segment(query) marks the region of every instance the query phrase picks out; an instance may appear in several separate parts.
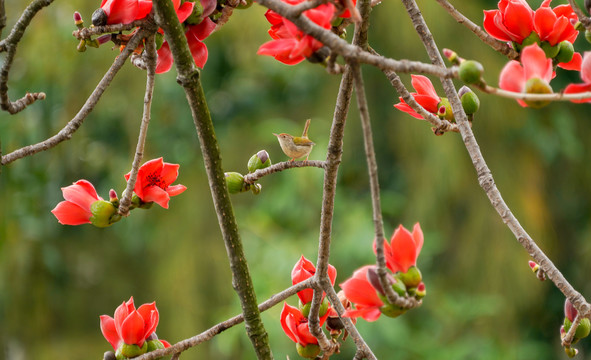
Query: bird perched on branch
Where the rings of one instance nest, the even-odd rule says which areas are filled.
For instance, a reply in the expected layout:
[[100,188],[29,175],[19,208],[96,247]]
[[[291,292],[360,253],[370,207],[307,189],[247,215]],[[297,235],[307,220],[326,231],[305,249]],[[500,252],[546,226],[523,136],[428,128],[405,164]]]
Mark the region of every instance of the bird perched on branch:
[[295,137],[289,134],[284,133],[278,134],[272,133],[277,137],[280,144],[282,150],[287,156],[291,158],[291,161],[295,161],[295,159],[300,158],[306,156],[306,160],[308,160],[308,157],[315,143],[310,140],[307,135],[311,119],[307,119],[303,133],[301,137]]

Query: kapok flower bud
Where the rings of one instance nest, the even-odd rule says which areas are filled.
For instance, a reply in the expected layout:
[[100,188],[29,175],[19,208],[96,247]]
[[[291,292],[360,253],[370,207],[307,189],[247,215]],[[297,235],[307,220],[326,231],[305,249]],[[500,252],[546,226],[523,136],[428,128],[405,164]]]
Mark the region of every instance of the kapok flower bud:
[[384,305],[380,307],[380,309],[381,313],[388,317],[395,318],[405,313],[407,310],[405,309],[389,303],[386,297],[378,294],[378,295],[382,301],[383,301]]
[[441,98],[441,100],[437,106],[438,108],[437,115],[441,118],[450,121],[454,120],[454,117],[451,105],[448,99],[444,97],[445,98]]
[[108,18],[107,14],[106,13],[102,8],[97,8],[93,13],[91,18],[92,20],[92,24],[95,26],[103,26],[107,24]]
[[204,9],[201,3],[201,1],[195,1],[194,3],[193,10],[191,14],[185,21],[186,24],[191,25],[195,25],[199,24],[203,20],[202,16],[204,11]]
[[79,30],[83,28],[83,21],[81,15],[78,11],[75,11],[73,17],[75,24]]
[[564,349],[566,354],[569,358],[573,358],[578,354],[578,350],[574,348],[570,347],[565,347]]
[[467,86],[463,86],[458,93],[460,97],[461,103],[464,110],[467,115],[471,115],[478,111],[480,103],[478,96]]
[[555,55],[555,60],[559,63],[566,63],[571,61],[574,55],[574,48],[573,44],[566,40],[561,42],[558,44],[559,50],[556,56]]
[[308,344],[305,346],[302,345],[298,343],[297,342],[296,347],[297,353],[302,357],[312,359],[317,357],[320,353],[320,349],[319,345],[315,344]]
[[119,220],[115,215],[117,215],[117,208],[110,202],[102,200],[98,200],[93,203],[90,208],[92,215],[89,219],[94,226],[99,227],[107,227],[111,225],[115,222]]
[[271,165],[271,163],[269,155],[266,150],[261,150],[258,152],[250,158],[247,165],[249,173],[252,173],[259,169],[263,169]]
[[115,190],[114,189],[110,189],[109,194],[109,200],[113,203],[118,200],[118,196]]
[[581,339],[586,337],[590,334],[591,330],[591,323],[589,319],[587,318],[583,318],[580,322],[575,332],[575,338],[577,339]]
[[472,60],[465,60],[459,65],[458,72],[459,78],[464,82],[468,84],[479,84],[482,80],[482,76],[484,72],[484,68],[479,62]]
[[[119,353],[125,358],[132,358],[143,354],[147,352],[148,346],[147,342],[144,342],[143,346],[141,347],[135,344],[127,344],[123,343],[119,348],[116,352]],[[116,355],[119,360],[119,356],[116,354]]]
[[406,273],[400,272],[397,273],[396,276],[399,279],[405,284],[407,288],[414,288],[418,286],[421,282],[422,280],[422,276],[420,270],[415,266],[411,266]]
[[415,297],[420,300],[421,299],[426,295],[426,287],[424,283],[422,282],[416,287],[415,292]]
[[455,65],[459,65],[464,59],[458,56],[458,55],[455,51],[445,48],[443,50],[443,54],[451,63]]
[[538,272],[539,266],[536,262],[533,261],[529,261],[528,264],[534,273]]
[[239,193],[244,191],[244,178],[240,173],[234,172],[226,172],[225,174],[225,178],[229,193],[234,194]]
[[[532,94],[550,94],[554,92],[548,83],[540,78],[534,77],[526,81],[525,88],[525,92]],[[541,108],[551,103],[548,100],[544,101],[539,101],[523,100],[527,105],[533,108]]]
[[105,34],[100,36],[95,40],[98,42],[99,46],[100,45],[104,44],[112,40],[112,35],[110,34]]
[[252,184],[250,188],[254,195],[259,195],[262,190],[262,185],[258,184]]
[[547,58],[554,58],[558,55],[560,48],[559,43],[554,46],[550,45],[547,41],[543,41],[540,46],[544,52]]
[[154,339],[146,342],[148,344],[147,351],[145,352],[149,352],[165,348],[164,344],[159,340],[158,339]]

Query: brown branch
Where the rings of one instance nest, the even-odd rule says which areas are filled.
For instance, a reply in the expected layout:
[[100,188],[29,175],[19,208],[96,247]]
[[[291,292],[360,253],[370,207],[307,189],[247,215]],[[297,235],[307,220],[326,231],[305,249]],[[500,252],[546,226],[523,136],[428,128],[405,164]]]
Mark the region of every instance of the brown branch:
[[199,140],[212,197],[226,249],[232,273],[232,285],[240,301],[245,320],[246,330],[256,354],[259,359],[272,359],[273,357],[268,341],[268,335],[263,325],[257,305],[256,296],[233,210],[226,183],[219,146],[216,137],[213,125],[199,77],[199,72],[196,67],[187,42],[182,26],[179,22],[171,2],[167,0],[153,0],[153,8],[159,25],[163,28],[167,42],[170,46],[178,75],[177,80],[184,89],[194,122]]
[[[24,11],[6,39],[0,41],[0,52],[7,51],[7,55],[0,71],[0,108],[12,114],[18,113],[37,100],[45,99],[45,93],[28,93],[22,98],[12,103],[8,96],[8,83],[9,74],[16,52],[17,46],[34,16],[43,8],[51,4],[54,0],[33,0]],[[2,2],[2,13],[0,15],[5,17],[4,10],[4,5]]]
[[145,50],[146,54],[145,58],[147,67],[147,75],[143,113],[135,154],[126,188],[123,193],[118,209],[119,216],[129,216],[129,209],[134,188],[137,180],[137,176],[144,153],[145,142],[149,124],[151,117],[151,107],[154,88],[156,63],[157,55],[154,35],[150,35],[146,40],[146,45]]
[[2,166],[24,157],[29,156],[54,147],[63,141],[70,139],[72,135],[82,124],[85,119],[100,99],[100,98],[111,82],[114,77],[124,64],[126,60],[144,37],[150,34],[146,29],[135,34],[121,54],[116,59],[82,107],[73,119],[68,122],[56,135],[39,143],[21,148],[3,156],[0,162]]
[[476,87],[486,93],[503,97],[514,99],[518,99],[526,101],[565,101],[580,100],[584,99],[591,98],[591,92],[575,93],[571,93],[567,94],[563,93],[538,94],[522,93],[509,91],[487,85]]
[[498,52],[506,56],[510,59],[516,59],[519,57],[519,53],[511,47],[508,43],[497,40],[491,36],[479,26],[466,17],[456,9],[446,0],[436,0],[457,22],[463,25],[473,32],[477,36],[486,44],[488,45]]
[[276,12],[294,23],[299,29],[312,36],[334,51],[347,59],[376,66],[381,69],[390,69],[402,73],[421,73],[434,75],[440,77],[454,77],[453,71],[439,66],[435,66],[415,61],[401,60],[396,60],[371,54],[359,47],[348,43],[335,34],[328,30],[322,28],[307,18],[294,11],[294,6],[289,5],[279,0],[255,0],[260,4]]
[[6,25],[7,17],[6,18],[5,6],[5,2],[4,0],[0,0],[0,37],[1,39],[2,32]]
[[116,24],[93,27],[88,27],[73,31],[72,34],[76,39],[81,40],[86,40],[91,38],[92,36],[105,34],[108,33],[116,33],[122,31],[128,31],[134,29],[138,27],[143,27],[147,24],[147,20],[136,20],[131,23],[127,24]]
[[[244,318],[243,313],[215,325],[207,330],[197,335],[179,342],[166,349],[162,349],[147,353],[133,359],[136,360],[152,360],[163,356],[182,352],[188,349],[210,340],[217,335],[230,328],[243,322]],[[311,287],[313,283],[313,278],[308,279],[292,286],[273,296],[259,305],[258,306],[259,311],[263,312],[271,308],[277,304],[304,289]]]
[[[591,306],[579,292],[575,290],[547,256],[538,246],[521,225],[504,201],[495,184],[492,174],[485,161],[469,124],[457,93],[450,79],[442,79],[442,83],[447,96],[451,104],[455,118],[458,123],[463,140],[477,173],[479,183],[487,195],[492,205],[519,242],[533,259],[542,269],[559,290],[564,294],[583,317],[589,317],[591,313]],[[433,63],[440,66],[445,66],[431,34],[414,0],[402,0],[420,37],[427,49]]]
[[274,173],[283,171],[289,169],[303,167],[315,167],[325,169],[325,161],[311,160],[306,160],[304,161],[287,161],[274,164],[266,168],[257,170],[253,173],[250,173],[244,176],[244,182],[248,184],[252,184],[263,177]]

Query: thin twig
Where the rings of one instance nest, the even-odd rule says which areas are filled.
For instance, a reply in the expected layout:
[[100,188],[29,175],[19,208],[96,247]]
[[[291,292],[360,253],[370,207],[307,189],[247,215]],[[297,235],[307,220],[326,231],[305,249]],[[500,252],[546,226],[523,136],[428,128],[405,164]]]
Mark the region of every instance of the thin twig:
[[[21,111],[31,104],[38,100],[45,99],[45,94],[41,92],[39,93],[28,93],[21,99],[11,102],[8,96],[8,83],[9,74],[16,52],[17,46],[34,16],[43,8],[51,4],[54,0],[35,0],[25,9],[17,22],[6,39],[0,41],[0,52],[7,51],[7,55],[0,71],[0,108],[5,111],[11,114],[15,114]],[[0,14],[1,16],[6,14]]]
[[499,96],[513,99],[517,99],[527,101],[567,101],[589,99],[591,98],[591,92],[575,93],[568,93],[570,94],[562,93],[540,94],[522,93],[514,92],[505,90],[487,85],[482,86],[484,87],[476,87],[486,93]]
[[7,17],[6,18],[5,6],[5,2],[4,0],[0,0],[0,37],[1,39],[2,32],[6,25]]
[[250,173],[244,176],[244,182],[248,184],[252,184],[263,177],[274,173],[283,171],[289,169],[303,167],[310,167],[325,168],[325,161],[313,160],[306,160],[304,161],[287,161],[274,164],[266,168],[257,170],[253,173]]
[[170,46],[177,72],[177,81],[184,89],[192,115],[199,140],[212,197],[226,249],[232,273],[232,285],[240,301],[245,320],[246,332],[259,359],[269,359],[273,358],[266,331],[262,322],[257,305],[256,296],[253,285],[226,183],[219,146],[197,69],[188,45],[184,30],[178,20],[172,3],[167,0],[153,0],[153,8],[159,25],[163,28],[167,42]]
[[91,112],[114,77],[124,64],[127,59],[143,38],[149,34],[149,30],[142,30],[133,36],[128,45],[116,59],[82,107],[73,119],[68,122],[56,135],[39,143],[21,148],[3,156],[0,163],[4,165],[8,164],[18,159],[44,151],[54,147],[63,141],[70,139],[73,133],[80,127],[87,116]]
[[122,198],[119,205],[118,212],[121,216],[129,216],[129,209],[134,188],[137,180],[137,176],[144,153],[145,142],[149,124],[151,117],[151,107],[154,88],[156,63],[157,58],[155,40],[155,36],[151,35],[146,41],[146,45],[145,50],[146,54],[145,58],[147,66],[147,75],[143,113],[135,154],[126,188],[122,194]]
[[[230,328],[243,322],[244,318],[243,313],[215,325],[207,330],[197,335],[179,342],[166,349],[162,349],[147,353],[136,358],[133,360],[152,360],[164,356],[176,353],[180,353],[188,349],[210,340],[217,335]],[[263,312],[271,308],[282,301],[302,290],[311,287],[313,283],[313,278],[308,279],[292,286],[269,298],[258,306],[259,311]]]
[[436,0],[457,22],[465,26],[481,39],[486,44],[487,44],[495,50],[511,59],[515,59],[519,57],[519,53],[511,47],[508,43],[497,40],[491,36],[479,26],[466,17],[456,9],[446,0]]
[[[442,78],[442,83],[447,96],[451,104],[455,118],[458,123],[463,140],[477,173],[479,183],[489,198],[492,205],[519,242],[544,271],[548,277],[555,285],[569,300],[581,316],[586,317],[591,316],[591,306],[579,292],[575,290],[562,274],[524,229],[506,204],[495,184],[492,174],[485,161],[467,119],[456,90],[451,80]],[[420,37],[424,44],[433,63],[440,66],[445,66],[431,34],[414,0],[402,0]]]
[[72,35],[79,40],[83,40],[90,39],[92,36],[105,34],[108,33],[116,33],[122,31],[126,31],[134,29],[138,27],[142,27],[146,25],[146,20],[136,20],[131,23],[125,24],[116,24],[93,27],[86,27],[72,32]]

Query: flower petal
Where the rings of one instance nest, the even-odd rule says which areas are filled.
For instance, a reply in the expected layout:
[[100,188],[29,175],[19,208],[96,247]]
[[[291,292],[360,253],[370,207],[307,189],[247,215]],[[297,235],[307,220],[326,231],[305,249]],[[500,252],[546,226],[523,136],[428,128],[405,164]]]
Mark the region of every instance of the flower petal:
[[176,184],[178,185],[170,186],[166,189],[166,191],[170,197],[178,195],[185,191],[187,188],[187,187],[181,184]]
[[499,10],[484,10],[484,17],[483,26],[487,33],[493,37],[499,40],[504,41],[510,41],[512,40],[507,34],[504,30],[504,27],[500,28],[495,20],[496,17],[503,17]]
[[412,85],[419,95],[426,95],[432,98],[439,98],[433,85],[431,81],[426,76],[420,75],[411,75],[412,80],[411,81]]
[[415,243],[411,233],[407,229],[400,225],[395,231],[391,239],[392,256],[394,261],[395,267],[391,270],[394,272],[399,271],[406,272],[411,266],[416,265],[417,253]]
[[156,73],[159,74],[168,72],[171,68],[173,63],[172,52],[171,54],[170,48],[167,42],[165,41],[162,46],[157,52],[158,56],[157,58]]
[[533,78],[539,78],[549,83],[552,78],[553,69],[552,68],[552,60],[546,58],[544,51],[536,44],[525,46],[521,53],[521,61],[523,65],[525,79],[527,80]]
[[170,198],[169,194],[161,188],[157,186],[149,186],[143,189],[143,197],[139,197],[145,202],[154,202],[166,209],[168,209],[168,205]]
[[135,310],[125,318],[121,325],[121,332],[120,334],[123,341],[127,344],[135,344],[142,347],[145,340],[144,333],[144,320],[140,313],[136,310]]
[[89,209],[84,209],[73,203],[66,201],[62,201],[51,211],[57,219],[60,224],[67,225],[79,225],[84,224],[91,223],[90,218],[92,215]]
[[149,304],[144,304],[140,306],[137,310],[145,321],[144,334],[144,338],[146,338],[152,334],[156,329],[158,324],[159,318],[159,314],[154,301]]
[[[573,94],[586,92],[590,92],[591,90],[591,84],[583,83],[585,84],[570,84],[565,88],[564,93],[567,94]],[[586,99],[576,100],[571,100],[571,102],[576,103],[580,103],[591,102],[591,98],[584,98]]]
[[70,202],[75,204],[84,209],[88,209],[89,211],[91,205],[98,200],[103,200],[98,195],[93,185],[89,182],[85,180],[80,180],[72,185],[65,187],[61,189],[63,194],[64,199]]
[[106,340],[110,343],[115,351],[116,351],[118,347],[121,340],[119,336],[115,327],[115,320],[111,317],[103,314],[100,318],[100,325],[101,331]]
[[[582,69],[583,63],[582,65],[583,60],[581,54],[577,52],[573,53],[573,57],[570,62],[564,63],[559,63],[558,66],[559,67],[566,70],[581,71],[583,70]],[[581,77],[583,78],[584,75],[582,71]]]
[[518,61],[512,60],[505,65],[500,74],[499,85],[500,88],[508,91],[517,92],[521,92],[524,90],[525,82],[524,70],[521,64]]

